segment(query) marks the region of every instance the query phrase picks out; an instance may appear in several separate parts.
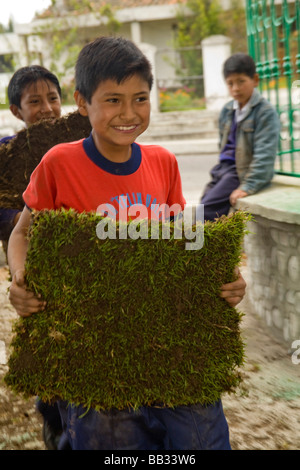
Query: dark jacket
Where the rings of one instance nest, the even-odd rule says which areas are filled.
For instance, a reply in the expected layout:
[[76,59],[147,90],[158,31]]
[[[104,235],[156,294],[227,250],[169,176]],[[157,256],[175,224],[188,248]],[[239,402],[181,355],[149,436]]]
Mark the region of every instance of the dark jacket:
[[[253,194],[260,190],[269,184],[274,174],[274,164],[278,148],[280,127],[279,118],[275,108],[255,89],[249,102],[249,109],[243,120],[239,122],[237,127],[235,157],[236,163],[236,167],[240,183],[239,189],[246,191],[249,194]],[[219,120],[220,140],[220,148],[222,149],[226,143],[230,129],[234,112],[232,100],[224,106],[221,112]]]

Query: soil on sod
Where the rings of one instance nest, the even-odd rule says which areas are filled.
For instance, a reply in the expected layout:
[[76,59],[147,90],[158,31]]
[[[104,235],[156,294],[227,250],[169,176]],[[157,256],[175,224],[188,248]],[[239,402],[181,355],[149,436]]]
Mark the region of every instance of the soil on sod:
[[75,141],[90,136],[91,128],[88,118],[81,116],[78,112],[74,112],[53,121],[49,120],[41,121],[17,133],[15,137],[6,145],[0,146],[0,207],[7,208],[12,208],[22,210],[24,206],[22,195],[29,182],[30,176],[33,171],[47,151],[55,145],[61,143]]

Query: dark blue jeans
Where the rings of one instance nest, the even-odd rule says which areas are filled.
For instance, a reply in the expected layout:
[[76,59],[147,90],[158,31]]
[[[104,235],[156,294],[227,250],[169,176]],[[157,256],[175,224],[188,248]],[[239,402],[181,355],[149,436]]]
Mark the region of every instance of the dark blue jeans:
[[211,171],[211,180],[206,187],[203,195],[201,199],[201,204],[204,204],[204,219],[213,221],[216,218],[228,214],[230,207],[229,197],[232,192],[239,187],[240,182],[237,173],[235,164],[228,161],[222,161],[213,167]]
[[65,426],[64,439],[68,439],[72,450],[230,450],[228,425],[223,412],[221,401],[209,406],[196,405],[172,408],[142,407],[135,411],[131,409],[118,411],[114,410],[107,412],[97,412],[92,409],[88,411],[81,406],[77,407],[60,402],[60,410]]

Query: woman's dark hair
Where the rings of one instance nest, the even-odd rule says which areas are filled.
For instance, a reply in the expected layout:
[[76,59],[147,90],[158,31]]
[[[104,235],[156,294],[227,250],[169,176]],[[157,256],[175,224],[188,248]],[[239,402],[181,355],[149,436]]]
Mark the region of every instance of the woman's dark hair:
[[223,68],[223,74],[225,79],[230,75],[236,73],[241,73],[245,74],[251,78],[253,78],[256,72],[256,66],[254,60],[248,55],[244,53],[236,53],[229,57],[225,62]]
[[16,105],[19,109],[21,106],[21,100],[24,90],[27,86],[40,80],[52,82],[55,86],[61,98],[61,90],[59,82],[57,77],[51,72],[45,68],[39,65],[32,65],[30,66],[26,66],[19,69],[15,72],[10,81],[8,87],[8,95],[9,103]]
[[119,37],[99,37],[84,47],[79,54],[75,69],[75,84],[76,88],[90,104],[93,95],[100,83],[109,80],[113,80],[120,84],[126,79],[137,74],[146,81],[151,89],[153,83],[153,79],[150,62],[136,45],[130,40]]

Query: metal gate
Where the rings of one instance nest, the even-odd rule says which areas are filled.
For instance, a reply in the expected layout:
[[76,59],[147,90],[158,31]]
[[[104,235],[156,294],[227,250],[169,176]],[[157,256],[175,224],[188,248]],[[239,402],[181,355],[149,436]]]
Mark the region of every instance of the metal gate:
[[275,106],[279,114],[281,123],[281,130],[278,155],[276,166],[276,173],[300,177],[300,0],[246,0],[248,47],[249,53],[255,61],[257,66],[257,71],[260,77],[260,90]]

